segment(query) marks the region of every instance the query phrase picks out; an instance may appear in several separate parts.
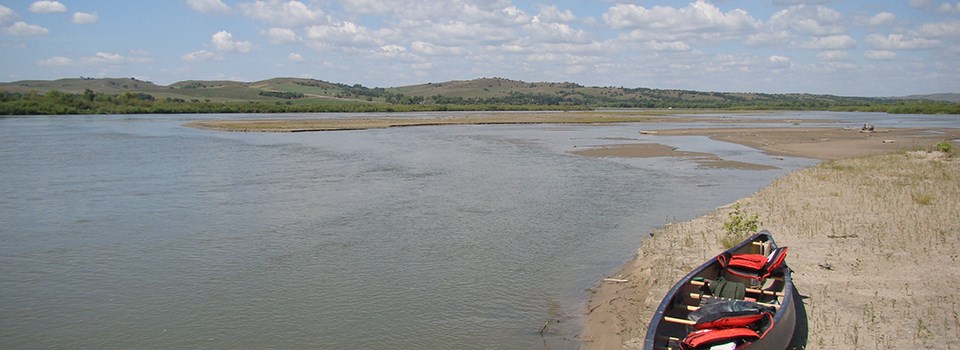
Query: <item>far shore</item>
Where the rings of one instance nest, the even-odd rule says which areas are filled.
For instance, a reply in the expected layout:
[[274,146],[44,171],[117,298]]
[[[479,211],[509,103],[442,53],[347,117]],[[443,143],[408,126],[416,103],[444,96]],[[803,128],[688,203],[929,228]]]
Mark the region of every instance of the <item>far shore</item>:
[[236,132],[299,132],[359,130],[399,127],[446,125],[532,124],[586,124],[674,122],[679,123],[709,122],[718,123],[742,123],[757,122],[789,124],[812,123],[828,123],[832,121],[799,119],[776,120],[767,120],[756,117],[763,112],[721,112],[709,110],[679,111],[661,110],[650,111],[570,112],[486,113],[479,112],[475,114],[435,117],[391,118],[287,118],[247,119],[227,119],[190,122],[186,126],[200,129]]

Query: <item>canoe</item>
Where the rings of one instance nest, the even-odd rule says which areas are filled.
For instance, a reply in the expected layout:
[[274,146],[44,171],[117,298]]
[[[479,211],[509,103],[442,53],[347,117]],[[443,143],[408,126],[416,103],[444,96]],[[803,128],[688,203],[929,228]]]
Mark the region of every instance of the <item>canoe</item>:
[[[787,247],[778,247],[770,233],[764,229],[732,248],[709,260],[683,277],[664,297],[652,319],[645,340],[644,349],[689,349],[701,339],[697,349],[786,349],[792,340],[797,316],[794,304],[796,300],[791,273],[784,260]],[[760,314],[766,317],[754,317],[756,323],[728,325],[730,310],[741,310],[740,315],[753,313]],[[765,261],[757,261],[759,269],[746,271],[739,263],[751,258],[761,258]],[[756,334],[752,335],[740,328],[753,329]],[[708,335],[700,333],[708,333],[715,338],[704,343]],[[731,335],[737,331],[746,332],[738,336]],[[721,317],[721,322],[709,322]]]

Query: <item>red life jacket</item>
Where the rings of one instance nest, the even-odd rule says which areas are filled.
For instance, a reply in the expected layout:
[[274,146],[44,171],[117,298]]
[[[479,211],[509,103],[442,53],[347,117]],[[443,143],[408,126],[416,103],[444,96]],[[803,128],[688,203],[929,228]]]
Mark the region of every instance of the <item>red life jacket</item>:
[[711,346],[721,344],[732,342],[737,342],[738,346],[741,344],[755,341],[760,338],[756,331],[748,328],[726,328],[724,329],[704,329],[695,331],[689,334],[681,341],[680,346],[681,350],[686,350],[705,349]]
[[688,334],[681,342],[681,349],[688,350],[708,348],[712,346],[732,342],[736,343],[738,347],[744,344],[753,342],[764,337],[774,326],[773,313],[769,311],[755,310],[712,312],[697,319],[693,327],[695,331]]
[[742,277],[762,280],[768,277],[782,267],[787,253],[788,247],[779,247],[772,252],[770,257],[759,254],[739,254],[723,253],[717,257],[718,261],[727,273]]

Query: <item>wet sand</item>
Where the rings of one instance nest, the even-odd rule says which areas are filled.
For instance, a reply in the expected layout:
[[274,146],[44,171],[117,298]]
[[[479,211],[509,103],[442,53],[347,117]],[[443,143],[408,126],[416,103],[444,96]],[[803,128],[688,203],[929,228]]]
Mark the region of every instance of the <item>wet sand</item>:
[[680,151],[673,147],[654,143],[636,143],[632,144],[625,144],[591,147],[570,151],[570,153],[582,156],[593,157],[614,157],[637,158],[671,157],[696,161],[701,167],[718,168],[723,168],[747,170],[758,170],[777,169],[774,167],[765,165],[749,163],[723,159],[714,154],[700,152]]
[[700,129],[679,129],[659,131],[656,135],[692,135],[707,136],[715,140],[735,143],[759,149],[770,155],[804,157],[825,160],[832,160],[883,154],[903,150],[926,149],[940,141],[960,138],[960,129],[935,129],[913,128],[877,129],[873,132],[863,132],[857,129],[818,127],[786,127],[780,128],[722,128]]
[[[657,132],[664,135],[701,135],[758,148],[770,154],[834,160],[789,174],[754,195],[738,201],[746,211],[760,215],[761,227],[770,230],[781,245],[791,247],[787,262],[794,271],[794,281],[804,300],[808,321],[805,345],[809,349],[870,348],[953,348],[960,345],[960,298],[952,290],[952,283],[960,274],[960,199],[960,160],[946,158],[940,152],[910,151],[931,149],[937,141],[960,138],[959,130],[895,129],[866,135],[854,130],[814,128],[764,129],[690,129]],[[730,206],[725,206],[692,221],[667,224],[642,241],[635,257],[610,277],[628,282],[602,282],[593,290],[585,311],[585,329],[579,336],[585,349],[641,349],[649,321],[664,294],[686,273],[723,250],[718,242]]]
[[684,113],[708,113],[713,111],[681,111],[651,110],[647,111],[602,112],[570,112],[478,113],[469,115],[435,116],[427,116],[404,118],[353,118],[349,117],[332,119],[320,118],[231,119],[198,121],[184,124],[189,127],[210,130],[238,132],[295,132],[357,130],[383,128],[440,125],[528,124],[588,124],[672,122],[677,123],[709,122],[716,123],[748,123],[752,122],[775,123],[829,123],[833,121],[796,119],[786,120],[767,120],[752,114],[734,114],[730,116],[716,116],[674,115]]

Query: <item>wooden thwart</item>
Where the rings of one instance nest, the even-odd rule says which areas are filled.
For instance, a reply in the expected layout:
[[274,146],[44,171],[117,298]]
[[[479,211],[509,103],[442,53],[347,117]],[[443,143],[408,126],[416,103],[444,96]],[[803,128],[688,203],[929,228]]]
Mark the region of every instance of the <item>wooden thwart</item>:
[[693,325],[697,323],[694,321],[683,319],[666,316],[663,319],[668,322],[687,325]]
[[[689,296],[694,299],[699,299],[701,298],[706,299],[711,299],[716,297],[714,297],[709,295],[696,293],[689,293]],[[763,306],[772,307],[778,309],[780,308],[780,305],[773,304],[767,303],[756,302],[756,304]]]
[[[745,292],[752,293],[770,295],[774,295],[780,297],[786,296],[781,292],[777,292],[759,289],[753,288],[746,288]],[[702,286],[706,285],[706,282],[691,280],[691,284],[698,286]]]

